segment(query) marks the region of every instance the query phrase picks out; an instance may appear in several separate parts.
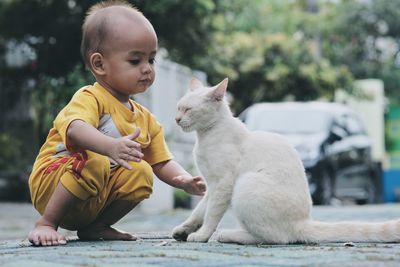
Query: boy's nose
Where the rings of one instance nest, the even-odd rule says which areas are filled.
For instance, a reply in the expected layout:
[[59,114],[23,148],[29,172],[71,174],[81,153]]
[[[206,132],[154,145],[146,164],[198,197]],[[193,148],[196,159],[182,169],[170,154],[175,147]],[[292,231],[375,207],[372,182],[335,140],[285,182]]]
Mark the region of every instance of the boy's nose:
[[149,64],[145,64],[147,65],[143,66],[142,71],[144,74],[148,74],[152,72],[152,66]]

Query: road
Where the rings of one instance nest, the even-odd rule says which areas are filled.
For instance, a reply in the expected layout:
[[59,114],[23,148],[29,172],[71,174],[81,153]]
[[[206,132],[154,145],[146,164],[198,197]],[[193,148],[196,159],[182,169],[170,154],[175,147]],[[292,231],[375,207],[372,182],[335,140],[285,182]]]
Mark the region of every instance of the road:
[[[333,243],[310,245],[271,245],[245,246],[230,244],[221,244],[213,240],[204,244],[181,242],[177,242],[170,238],[170,230],[185,219],[191,211],[177,210],[160,214],[148,214],[140,210],[131,213],[117,224],[118,228],[133,232],[142,239],[133,242],[113,241],[84,242],[77,240],[74,232],[64,231],[70,241],[65,246],[57,247],[32,247],[25,238],[38,216],[30,204],[0,203],[0,266],[12,267],[17,266],[41,267],[52,266],[58,267],[65,266],[336,266],[340,267],[349,266],[353,267],[400,266],[400,244],[389,244],[359,243],[352,247],[346,246],[342,243]],[[329,207],[313,207],[313,218],[324,221],[355,220],[378,221],[400,218],[400,204]],[[228,212],[221,223],[221,227],[228,228],[237,225],[232,213]]]

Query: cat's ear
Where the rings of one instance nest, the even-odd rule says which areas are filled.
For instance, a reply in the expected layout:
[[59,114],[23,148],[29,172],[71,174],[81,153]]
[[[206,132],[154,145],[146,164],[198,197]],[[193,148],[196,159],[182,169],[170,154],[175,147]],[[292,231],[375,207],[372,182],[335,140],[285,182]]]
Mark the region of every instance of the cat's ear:
[[195,78],[194,78],[190,81],[189,90],[192,91],[193,91],[201,87],[203,87],[203,85],[201,81]]
[[225,94],[227,89],[228,82],[228,78],[225,78],[224,80],[217,85],[213,87],[212,91],[207,95],[211,98],[211,99],[215,101],[219,101],[223,100]]

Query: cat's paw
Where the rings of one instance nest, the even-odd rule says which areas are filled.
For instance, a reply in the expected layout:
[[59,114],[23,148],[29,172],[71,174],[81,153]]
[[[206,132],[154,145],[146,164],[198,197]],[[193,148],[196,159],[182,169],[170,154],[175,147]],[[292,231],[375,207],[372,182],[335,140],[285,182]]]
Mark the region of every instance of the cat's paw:
[[218,242],[223,243],[229,243],[226,237],[224,232],[219,231],[215,233],[215,238]]
[[204,235],[199,233],[193,233],[191,234],[187,237],[187,241],[190,242],[208,242],[208,241],[210,237],[208,235]]
[[255,239],[251,234],[244,230],[222,230],[216,233],[216,240],[221,243],[229,243],[244,244],[248,245],[253,244],[257,244],[262,243]]
[[220,230],[222,231],[218,231],[215,235],[216,240],[221,243],[237,243],[237,241],[235,238],[236,236],[234,232],[230,230]]
[[192,233],[199,229],[201,227],[201,223],[195,223],[189,222],[191,223],[183,223],[173,229],[172,234],[173,238],[178,241],[186,241],[188,236]]
[[188,236],[190,233],[186,227],[180,226],[178,226],[174,228],[172,232],[172,236],[175,240],[180,241],[186,241]]

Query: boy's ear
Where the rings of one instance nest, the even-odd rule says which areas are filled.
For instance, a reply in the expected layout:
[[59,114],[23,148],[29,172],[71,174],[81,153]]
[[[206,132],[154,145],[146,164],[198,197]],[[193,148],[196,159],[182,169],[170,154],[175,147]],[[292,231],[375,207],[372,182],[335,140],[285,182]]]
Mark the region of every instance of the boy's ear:
[[193,78],[190,82],[189,89],[190,91],[194,91],[194,90],[199,88],[202,87],[203,87],[203,85],[201,81],[195,78]]
[[223,100],[225,94],[227,89],[228,82],[228,78],[225,78],[225,79],[218,84],[219,85],[214,86],[210,92],[209,91],[208,95],[213,101],[219,101]]
[[90,56],[89,61],[89,63],[92,70],[96,75],[104,75],[105,73],[105,71],[103,61],[103,56],[99,53],[94,53]]

